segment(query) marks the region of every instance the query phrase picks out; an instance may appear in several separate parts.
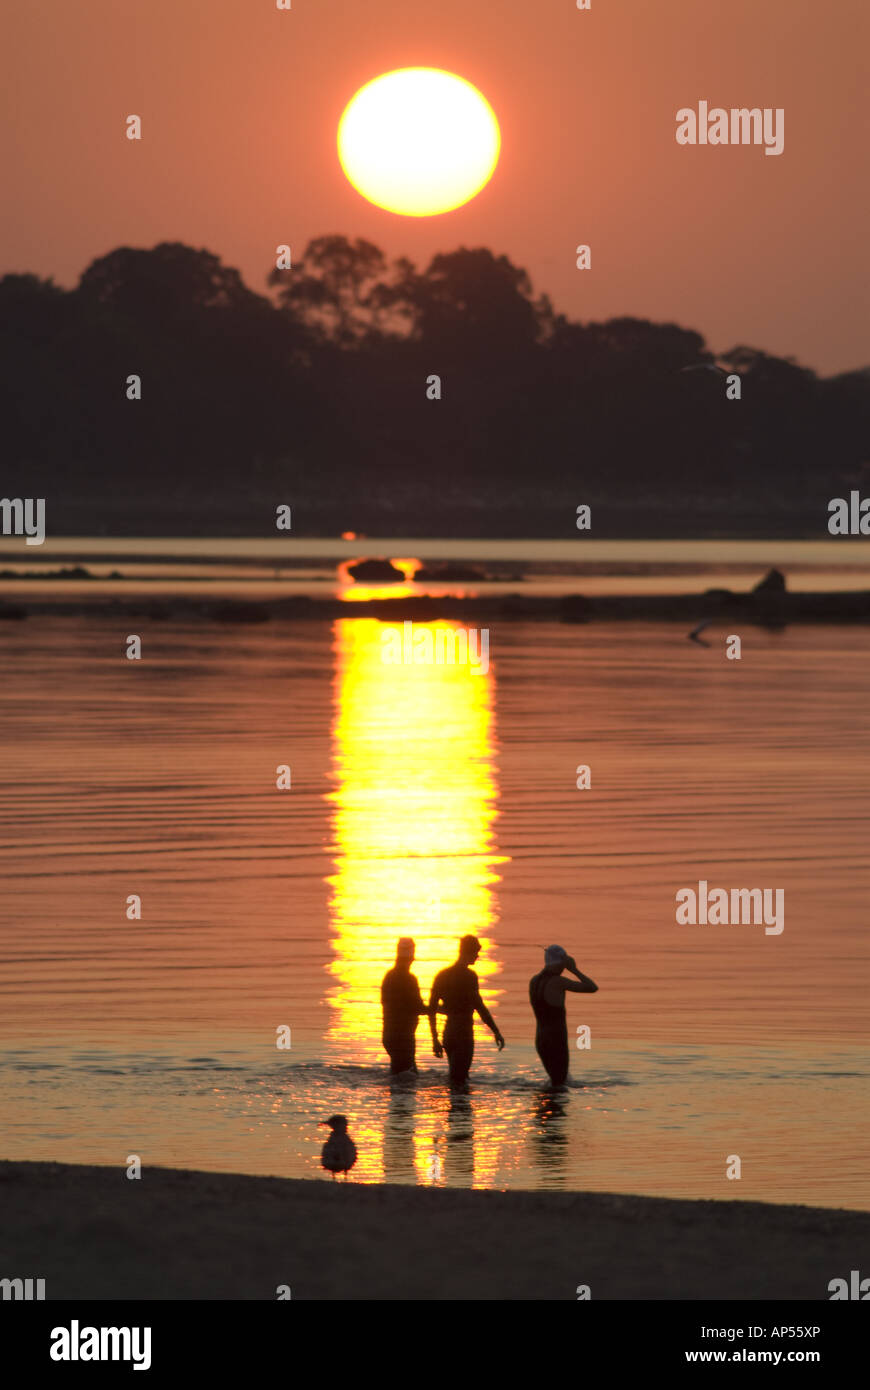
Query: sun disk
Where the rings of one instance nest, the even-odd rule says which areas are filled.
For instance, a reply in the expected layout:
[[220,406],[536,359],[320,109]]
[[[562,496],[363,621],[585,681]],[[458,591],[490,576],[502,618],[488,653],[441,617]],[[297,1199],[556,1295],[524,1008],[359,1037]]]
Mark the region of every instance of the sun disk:
[[425,217],[447,212],[469,201],[486,185],[494,170],[500,153],[500,128],[491,106],[472,84],[452,73],[432,68],[406,68],[383,74],[362,87],[345,108],[338,126],[338,155],[347,179],[367,200],[380,207],[407,216]]

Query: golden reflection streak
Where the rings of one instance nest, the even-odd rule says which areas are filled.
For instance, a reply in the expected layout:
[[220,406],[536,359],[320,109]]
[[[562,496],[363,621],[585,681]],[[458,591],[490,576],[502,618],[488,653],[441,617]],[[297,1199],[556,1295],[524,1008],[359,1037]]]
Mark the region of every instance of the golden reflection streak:
[[[459,938],[468,932],[480,936],[483,948],[477,967],[488,1003],[495,1008],[499,992],[491,983],[501,968],[493,943],[495,866],[506,859],[494,853],[493,823],[496,815],[497,788],[492,769],[494,682],[492,666],[485,674],[472,664],[386,664],[382,659],[382,634],[389,625],[372,618],[338,619],[334,628],[336,667],[333,735],[335,791],[331,793],[337,854],[330,905],[334,959],[329,968],[334,981],[328,997],[333,1011],[327,1037],[357,1064],[386,1065],[381,1043],[380,982],[394,961],[397,938],[413,936],[418,950],[414,967],[425,1002],[436,971],[456,959]],[[432,1114],[413,1127],[413,1163],[420,1181],[429,1181],[429,1161],[444,1126]],[[418,1065],[433,1066],[427,1019],[421,1018],[418,1033]],[[475,1164],[475,1183],[485,1180],[483,1153]],[[415,630],[445,628],[459,624],[414,623]],[[383,1137],[372,1132],[369,1138],[377,1145]]]

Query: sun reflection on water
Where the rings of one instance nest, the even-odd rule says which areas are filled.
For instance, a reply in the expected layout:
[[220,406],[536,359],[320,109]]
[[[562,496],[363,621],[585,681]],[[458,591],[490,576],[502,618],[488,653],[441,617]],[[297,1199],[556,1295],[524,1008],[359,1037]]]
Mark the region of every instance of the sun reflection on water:
[[[484,674],[469,664],[386,664],[382,659],[384,622],[366,618],[337,620],[334,629],[336,664],[333,746],[335,871],[330,880],[331,947],[328,1042],[342,1061],[377,1066],[387,1063],[381,1046],[380,983],[395,957],[398,937],[413,936],[417,950],[414,968],[425,1001],[435,972],[456,959],[458,939],[467,932],[478,935],[484,948],[476,966],[487,1003],[496,1008],[500,992],[493,983],[501,968],[494,939],[496,866],[506,860],[495,853],[493,826],[497,811],[497,786],[492,766],[494,683],[492,667]],[[389,1168],[401,1149],[404,1164],[411,1159],[421,1181],[428,1181],[443,1121],[398,1094],[390,1108],[395,1123],[371,1137]],[[433,1064],[425,1017],[418,1031],[418,1063]],[[442,629],[447,622],[414,625]]]

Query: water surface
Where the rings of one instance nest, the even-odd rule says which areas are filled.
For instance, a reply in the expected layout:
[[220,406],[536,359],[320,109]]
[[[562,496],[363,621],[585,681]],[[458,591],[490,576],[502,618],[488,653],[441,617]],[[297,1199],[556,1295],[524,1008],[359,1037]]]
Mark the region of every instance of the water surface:
[[[149,1163],[301,1176],[318,1174],[319,1118],[343,1110],[360,1147],[358,1179],[505,1187],[562,1187],[870,1207],[867,1150],[868,677],[867,632],[855,626],[744,632],[742,661],[726,661],[724,628],[702,649],[669,624],[502,623],[490,630],[490,672],[459,666],[385,666],[378,622],[365,617],[241,628],[143,621],[143,661],[124,659],[127,629],[97,614],[3,624],[0,633],[0,977],[4,1156],[120,1164],[134,1151]],[[451,1096],[420,1024],[418,1081],[390,1083],[379,1044],[378,986],[400,935],[415,936],[423,991],[467,930],[482,938],[481,986],[509,1044],[500,1056],[481,1026],[470,1093]],[[590,1025],[592,1048],[575,1052],[573,1088],[549,1095],[532,1049],[527,983],[549,941],[566,944],[601,992],[569,1001],[569,1026]],[[673,895],[704,877],[712,885],[785,889],[785,932],[769,937],[760,926],[678,927]],[[736,1153],[744,1165],[740,1183],[725,1179],[726,1159]],[[276,767],[292,766],[292,790],[276,790]],[[127,895],[141,895],[142,921],[126,919]],[[592,789],[576,789],[577,765],[590,765]],[[276,1050],[276,1028],[291,1028],[292,1050]]]

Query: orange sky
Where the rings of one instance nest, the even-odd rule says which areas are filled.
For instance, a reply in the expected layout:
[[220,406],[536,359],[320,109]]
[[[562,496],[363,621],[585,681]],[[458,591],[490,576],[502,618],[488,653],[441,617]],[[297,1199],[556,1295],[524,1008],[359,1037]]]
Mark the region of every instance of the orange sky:
[[[697,327],[716,350],[744,342],[830,372],[868,364],[866,78],[870,6],[863,0],[599,0],[585,13],[568,0],[295,0],[289,13],[264,0],[78,0],[73,4],[10,5],[4,21],[7,77],[2,84],[4,203],[0,272],[32,270],[70,285],[93,258],[116,247],[179,240],[215,251],[261,292],[278,243],[289,242],[295,259],[311,236],[335,232],[363,236],[422,265],[434,251],[484,244],[524,266],[561,311],[586,320],[628,314]],[[336,122],[354,90],[380,72],[415,64],[452,69],[480,87],[497,112],[503,135],[502,160],[490,185],[468,206],[432,219],[402,218],[369,205],[344,181],[335,152]],[[701,99],[717,105],[785,108],[785,149],[780,157],[766,157],[761,147],[680,148],[675,141],[676,111]],[[574,249],[580,241],[592,244],[592,271],[576,271]],[[143,117],[143,142],[126,140],[124,121],[131,112]]]

